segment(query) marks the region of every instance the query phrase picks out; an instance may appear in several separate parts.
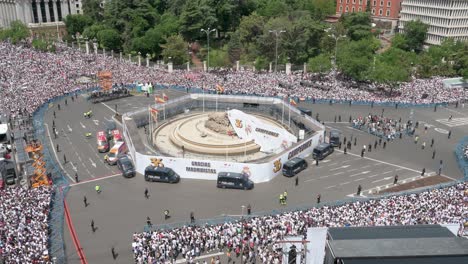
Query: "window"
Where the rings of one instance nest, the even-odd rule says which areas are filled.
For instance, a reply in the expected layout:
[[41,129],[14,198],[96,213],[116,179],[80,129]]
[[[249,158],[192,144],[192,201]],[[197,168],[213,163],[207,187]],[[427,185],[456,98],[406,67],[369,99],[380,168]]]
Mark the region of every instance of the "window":
[[343,0],[340,0],[340,2],[341,4]]
[[340,14],[342,12],[343,8],[341,5],[339,8]]
[[359,4],[362,4],[362,0],[359,0]]
[[358,11],[361,12],[362,10],[361,6],[360,8],[359,6]]
[[386,10],[386,15],[387,17],[390,16],[390,10]]
[[352,10],[353,14],[355,11],[355,7],[353,5]]
[[375,0],[373,2],[373,3],[374,8],[377,4],[377,1]]
[[384,6],[384,1],[382,0],[380,2],[380,6]]
[[388,1],[387,3],[387,7],[391,7],[391,1]]
[[79,8],[79,4],[77,2],[76,7],[77,8]]
[[349,10],[348,6],[346,6],[345,11],[346,12],[350,11]]
[[353,4],[357,3],[356,2],[356,0],[353,0]]
[[372,9],[372,14],[375,15],[375,9]]
[[382,16],[383,12],[383,10],[381,8],[379,11],[379,15]]

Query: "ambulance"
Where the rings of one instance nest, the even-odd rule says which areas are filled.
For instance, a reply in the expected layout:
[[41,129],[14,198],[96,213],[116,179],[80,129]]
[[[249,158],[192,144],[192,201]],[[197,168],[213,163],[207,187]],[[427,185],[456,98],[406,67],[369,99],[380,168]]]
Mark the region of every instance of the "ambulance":
[[115,143],[123,141],[122,135],[118,129],[114,130],[113,129],[112,134],[114,143]]
[[127,153],[127,147],[125,142],[121,141],[118,142],[117,141],[113,147],[112,147],[107,155],[107,163],[110,165],[114,165],[116,164],[119,157],[120,156]]
[[102,153],[109,151],[109,142],[107,138],[106,134],[104,131],[101,131],[97,132],[97,147],[99,152]]

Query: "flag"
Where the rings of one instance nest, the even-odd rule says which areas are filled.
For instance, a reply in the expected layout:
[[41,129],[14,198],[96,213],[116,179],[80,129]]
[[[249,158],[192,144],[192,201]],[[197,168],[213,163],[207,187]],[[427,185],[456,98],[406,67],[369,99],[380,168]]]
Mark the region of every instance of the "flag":
[[297,106],[297,104],[295,100],[291,98],[290,97],[289,103],[294,106]]
[[153,113],[154,114],[160,112],[156,109],[151,107],[150,108],[151,113]]
[[216,86],[216,91],[220,92],[218,93],[223,93],[225,89],[224,88],[224,87],[218,84]]
[[162,95],[164,100],[167,101],[169,100],[169,98],[164,92]]
[[165,100],[162,98],[158,96],[155,96],[155,102],[158,103],[165,103]]

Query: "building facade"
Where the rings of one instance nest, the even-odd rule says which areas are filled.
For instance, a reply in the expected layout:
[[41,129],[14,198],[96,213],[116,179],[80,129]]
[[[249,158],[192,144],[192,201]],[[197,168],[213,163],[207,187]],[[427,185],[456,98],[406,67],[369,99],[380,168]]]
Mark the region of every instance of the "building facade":
[[399,30],[404,31],[404,26],[408,21],[419,20],[429,25],[426,43],[432,45],[440,45],[443,40],[447,38],[452,38],[456,40],[468,41],[468,0],[403,0],[401,14],[399,25]]
[[[48,23],[53,23],[48,26],[57,24],[58,22],[61,26],[65,17],[70,14],[77,14],[77,12],[81,7],[81,1],[71,0],[0,0],[0,27],[9,27],[12,21],[19,20],[21,21],[30,27],[37,27],[44,23],[46,27]],[[78,8],[76,7],[78,2]]]
[[377,24],[379,28],[390,29],[393,31],[397,26],[401,8],[401,4],[402,0],[341,0],[337,0],[336,13],[341,15],[342,14],[358,12],[365,12],[370,4],[369,9],[372,15],[373,21]]

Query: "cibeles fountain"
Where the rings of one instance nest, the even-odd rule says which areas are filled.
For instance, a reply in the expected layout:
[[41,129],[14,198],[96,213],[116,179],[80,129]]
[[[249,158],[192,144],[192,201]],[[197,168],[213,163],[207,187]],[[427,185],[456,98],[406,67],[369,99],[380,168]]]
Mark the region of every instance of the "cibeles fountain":
[[273,155],[281,152],[297,142],[297,137],[292,134],[285,125],[267,116],[247,113],[234,109],[225,111],[215,112],[211,111],[207,112],[189,113],[179,116],[166,123],[159,126],[153,133],[153,139],[154,147],[160,152],[172,156],[181,156],[185,158],[199,158],[242,162],[251,161],[260,161]]

